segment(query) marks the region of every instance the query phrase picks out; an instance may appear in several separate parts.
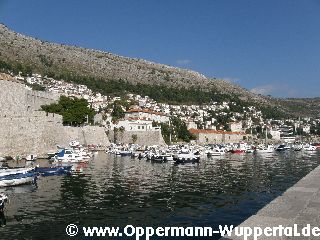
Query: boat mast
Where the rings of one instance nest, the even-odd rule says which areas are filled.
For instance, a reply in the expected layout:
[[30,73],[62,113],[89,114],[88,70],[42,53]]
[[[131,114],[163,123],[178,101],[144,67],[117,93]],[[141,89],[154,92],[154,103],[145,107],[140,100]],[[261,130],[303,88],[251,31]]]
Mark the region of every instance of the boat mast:
[[171,126],[171,122],[169,117],[169,133],[170,131],[169,138],[169,143],[171,146],[172,139],[171,130],[172,132]]
[[267,124],[265,127],[265,144],[267,147]]

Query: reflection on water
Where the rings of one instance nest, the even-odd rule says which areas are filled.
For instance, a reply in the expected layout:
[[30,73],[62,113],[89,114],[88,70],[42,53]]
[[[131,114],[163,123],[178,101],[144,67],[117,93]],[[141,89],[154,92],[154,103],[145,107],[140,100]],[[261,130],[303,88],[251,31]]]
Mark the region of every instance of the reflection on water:
[[[100,153],[88,166],[84,166],[84,172],[71,176],[55,176],[38,179],[37,186],[22,186],[14,188],[2,189],[9,197],[11,201],[7,207],[4,215],[0,219],[2,225],[6,220],[6,227],[0,229],[0,235],[5,239],[66,239],[65,228],[68,224],[73,223],[83,226],[124,226],[128,224],[139,226],[211,226],[216,228],[220,224],[230,224],[237,225],[250,216],[299,180],[319,164],[318,155],[288,152],[257,156],[253,154],[241,155],[229,155],[202,160],[200,164],[171,165],[170,163],[156,164],[142,160],[116,157]],[[44,159],[36,163],[44,166],[48,164]]]

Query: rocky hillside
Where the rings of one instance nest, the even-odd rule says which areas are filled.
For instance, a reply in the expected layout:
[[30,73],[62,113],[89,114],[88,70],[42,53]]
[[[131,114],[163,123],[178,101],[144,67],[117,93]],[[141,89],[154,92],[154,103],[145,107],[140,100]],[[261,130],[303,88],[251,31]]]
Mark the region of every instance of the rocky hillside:
[[222,92],[229,93],[236,92],[248,97],[256,97],[255,95],[245,90],[226,81],[217,79],[210,79],[197,72],[155,63],[139,59],[129,58],[120,56],[106,52],[46,42],[14,32],[1,23],[0,25],[0,60],[12,62],[18,62],[29,65],[39,72],[45,73],[50,72],[63,72],[67,71],[75,74],[93,77],[97,77],[106,80],[114,80],[121,79],[132,83],[153,84],[164,85],[172,87],[184,87],[188,88],[192,86],[206,89],[213,87]]
[[[32,68],[33,72],[48,74],[52,73],[56,76],[85,76],[97,80],[106,82],[123,80],[130,84],[159,85],[171,88],[184,88],[188,89],[195,88],[205,92],[216,92],[220,94],[235,95],[240,99],[244,101],[278,107],[283,110],[297,115],[301,114],[291,107],[296,101],[276,99],[254,94],[239,86],[231,83],[222,79],[211,79],[197,72],[138,59],[123,57],[107,52],[46,42],[14,32],[4,25],[0,23],[0,61],[15,65],[20,64]],[[101,81],[97,85],[96,81],[93,85],[101,87]],[[312,109],[314,104],[309,105]]]

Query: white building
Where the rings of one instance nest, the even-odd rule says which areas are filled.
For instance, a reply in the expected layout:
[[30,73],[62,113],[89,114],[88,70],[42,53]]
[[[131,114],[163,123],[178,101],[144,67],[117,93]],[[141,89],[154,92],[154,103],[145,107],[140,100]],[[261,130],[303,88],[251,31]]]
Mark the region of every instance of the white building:
[[152,126],[152,122],[151,120],[132,118],[127,119],[121,120],[116,123],[111,125],[111,129],[116,128],[120,129],[121,128],[125,131],[159,131],[162,129],[159,127],[154,127]]
[[231,131],[234,132],[241,132],[243,131],[242,126],[242,121],[237,121],[239,122],[232,122],[228,124]]
[[278,130],[268,130],[268,132],[272,135],[272,139],[278,141],[280,141],[281,137],[281,132]]
[[169,122],[169,116],[166,115],[166,114],[159,112],[155,112],[148,109],[139,109],[135,108],[137,109],[131,109],[126,112],[125,113],[125,117],[126,119],[130,118],[134,118],[145,119],[161,123],[168,122]]

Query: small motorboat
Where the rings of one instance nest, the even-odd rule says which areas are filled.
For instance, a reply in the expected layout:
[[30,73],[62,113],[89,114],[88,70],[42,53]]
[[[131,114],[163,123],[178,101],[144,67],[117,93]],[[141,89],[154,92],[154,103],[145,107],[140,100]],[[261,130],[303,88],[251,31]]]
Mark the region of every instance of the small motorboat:
[[200,159],[200,156],[198,155],[196,155],[189,150],[187,149],[182,149],[179,154],[175,155],[174,157],[175,163],[179,164],[190,163],[199,163]]
[[276,149],[276,151],[281,152],[286,151],[292,149],[290,147],[284,144],[280,144]]
[[208,151],[207,153],[207,157],[216,156],[226,155],[224,154],[226,153],[224,148],[215,148],[213,149]]
[[273,153],[274,152],[274,148],[273,145],[268,145],[266,146],[260,146],[256,149],[256,153],[259,154]]
[[242,143],[237,144],[237,146],[231,150],[231,153],[235,154],[239,154],[246,153],[247,149],[247,145],[248,144],[244,143],[240,142]]
[[8,201],[8,197],[4,194],[1,193],[0,196],[0,212],[2,212],[4,210],[5,206],[5,205]]
[[167,160],[165,156],[166,155],[153,155],[151,158],[151,162],[155,162],[160,163],[168,161]]
[[51,176],[66,175],[71,174],[72,166],[73,165],[68,165],[70,166],[66,166],[48,167],[37,167],[35,170],[39,175],[44,176]]
[[120,150],[120,154],[119,152],[120,156],[124,157],[127,156],[131,156],[132,154],[132,152],[128,150],[122,150],[121,152]]
[[0,168],[0,178],[6,176],[18,174],[23,174],[35,171],[33,167],[30,168]]
[[317,149],[317,147],[312,145],[306,144],[308,145],[304,145],[302,148],[303,151],[316,151]]
[[52,158],[55,162],[66,163],[76,163],[86,161],[83,157],[76,153],[71,149],[61,149],[57,155]]
[[4,187],[15,186],[19,185],[30,184],[35,183],[37,178],[37,174],[34,172],[29,172],[25,173],[22,173],[14,174],[3,176],[0,177],[0,187]]

